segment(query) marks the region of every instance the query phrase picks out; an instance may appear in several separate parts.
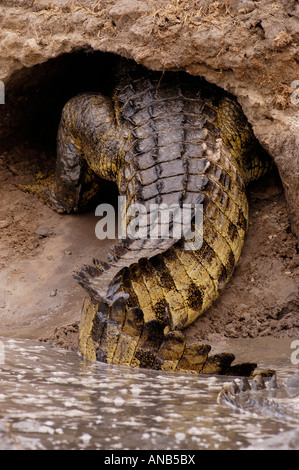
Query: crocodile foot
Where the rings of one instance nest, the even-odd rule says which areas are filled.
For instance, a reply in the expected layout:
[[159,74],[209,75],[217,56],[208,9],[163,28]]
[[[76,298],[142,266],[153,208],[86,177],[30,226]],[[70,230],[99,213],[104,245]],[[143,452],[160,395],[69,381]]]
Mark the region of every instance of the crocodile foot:
[[18,185],[18,188],[23,191],[31,194],[36,195],[43,199],[48,206],[56,211],[60,213],[68,212],[66,203],[59,202],[57,195],[59,193],[56,181],[55,174],[47,176],[42,175],[38,174],[35,180],[32,184],[24,185]]
[[106,363],[132,367],[185,373],[223,375],[250,375],[257,365],[250,363],[231,365],[235,358],[233,354],[225,353],[209,355],[212,346],[200,343],[187,344],[185,335],[180,331],[176,330],[168,331],[168,327],[161,320],[153,320],[145,322],[142,310],[138,307],[128,308],[127,304],[128,294],[118,293],[110,300],[103,299],[95,301],[86,297],[82,313],[79,337],[79,347],[82,353],[86,358]]

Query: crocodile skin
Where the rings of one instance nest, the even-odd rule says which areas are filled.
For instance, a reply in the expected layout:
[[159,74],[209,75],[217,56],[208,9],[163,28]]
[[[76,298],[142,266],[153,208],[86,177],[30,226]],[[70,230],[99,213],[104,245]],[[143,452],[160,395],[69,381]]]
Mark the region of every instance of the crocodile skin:
[[[207,310],[231,276],[242,249],[248,224],[248,206],[245,189],[249,182],[262,176],[271,166],[270,159],[254,137],[251,128],[236,101],[226,93],[200,79],[181,73],[155,73],[135,66],[122,72],[111,97],[90,93],[79,95],[67,103],[63,111],[58,136],[56,177],[37,183],[25,189],[41,196],[58,211],[67,212],[79,210],[100,188],[101,182],[98,177],[116,182],[121,196],[125,196],[127,212],[134,203],[143,203],[148,213],[152,204],[192,204],[203,204],[203,243],[199,250],[187,250],[184,239],[124,239],[113,246],[106,262],[93,259],[93,266],[86,266],[74,277],[89,294],[84,303],[80,328],[79,348],[88,359],[128,366],[201,373],[240,373],[240,366],[230,366],[235,356],[228,354],[209,356],[210,346],[202,344],[187,344],[182,330]],[[246,375],[254,366],[245,364],[242,370]]]

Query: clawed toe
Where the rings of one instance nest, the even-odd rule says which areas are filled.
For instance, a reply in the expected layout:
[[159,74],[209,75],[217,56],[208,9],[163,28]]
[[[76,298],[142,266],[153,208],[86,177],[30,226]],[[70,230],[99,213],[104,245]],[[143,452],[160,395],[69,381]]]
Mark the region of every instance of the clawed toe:
[[35,182],[31,184],[25,185],[18,185],[18,188],[23,191],[37,196],[44,200],[45,203],[52,209],[60,213],[68,212],[67,207],[60,202],[58,200],[56,196],[56,186],[55,177],[56,176],[52,175],[47,177],[37,177]]
[[153,320],[145,322],[143,312],[139,307],[129,308],[129,296],[124,292],[119,292],[108,298],[86,299],[83,309],[80,330],[80,349],[83,355],[90,359],[112,364],[157,370],[172,371],[183,373],[223,375],[232,375],[237,372],[241,375],[249,375],[256,364],[243,364],[230,366],[234,359],[234,354],[225,353],[209,355],[212,346],[200,343],[187,344],[185,335],[180,331],[175,330],[165,333],[167,325],[160,320]]

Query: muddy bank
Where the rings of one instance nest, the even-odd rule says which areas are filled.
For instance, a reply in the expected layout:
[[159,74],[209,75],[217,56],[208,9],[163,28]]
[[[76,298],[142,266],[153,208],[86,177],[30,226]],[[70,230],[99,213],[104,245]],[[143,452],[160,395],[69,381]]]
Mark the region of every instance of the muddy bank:
[[[34,196],[21,192],[16,185],[31,182],[33,175],[52,166],[54,162],[51,155],[32,150],[25,144],[0,155],[0,196],[2,203],[0,211],[0,245],[1,249],[0,284],[0,336],[47,340],[64,347],[76,348],[81,308],[85,294],[72,277],[73,273],[94,257],[105,260],[111,240],[98,241],[94,231],[97,220],[93,210],[79,215],[63,215],[55,213]],[[278,175],[274,173],[248,189],[250,208],[250,227],[241,258],[233,277],[211,309],[186,330],[189,338],[215,343],[225,338],[288,337],[299,337],[299,259],[298,242],[291,230],[286,201]],[[108,187],[100,197],[112,202],[116,198],[112,188]]]

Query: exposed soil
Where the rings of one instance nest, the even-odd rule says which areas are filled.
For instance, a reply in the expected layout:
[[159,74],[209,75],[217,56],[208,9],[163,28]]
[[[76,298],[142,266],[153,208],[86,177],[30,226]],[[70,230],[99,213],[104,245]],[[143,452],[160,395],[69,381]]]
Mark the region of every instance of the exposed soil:
[[1,249],[0,274],[0,335],[6,336],[37,339],[51,335],[58,328],[62,327],[62,339],[67,325],[67,342],[62,346],[76,346],[77,337],[73,342],[73,333],[77,334],[77,326],[80,316],[84,293],[71,276],[75,270],[80,268],[82,264],[90,262],[95,253],[100,252],[104,258],[111,240],[100,243],[94,235],[94,228],[97,220],[92,213],[65,216],[52,211],[40,200],[19,190],[17,185],[32,182],[32,176],[42,169],[46,171],[52,162],[47,155],[23,146],[1,155],[0,160],[0,197],[2,202],[0,212],[0,245]]
[[[105,259],[111,240],[100,241],[95,237],[94,230],[97,220],[93,211],[76,215],[63,215],[55,213],[37,198],[19,190],[17,185],[29,183],[37,172],[49,168],[53,163],[51,157],[24,144],[0,155],[0,196],[2,203],[0,211],[0,245],[1,249],[0,274],[0,336],[5,336],[48,340],[63,347],[76,348],[81,308],[85,294],[73,279],[72,275],[82,264],[90,262],[93,257]],[[299,258],[298,241],[291,231],[286,201],[278,175],[274,173],[248,189],[250,205],[250,227],[241,258],[232,279],[209,311],[186,330],[189,339],[216,343],[219,339],[227,338],[299,336]],[[113,191],[108,188],[105,195],[106,203],[114,197]]]

